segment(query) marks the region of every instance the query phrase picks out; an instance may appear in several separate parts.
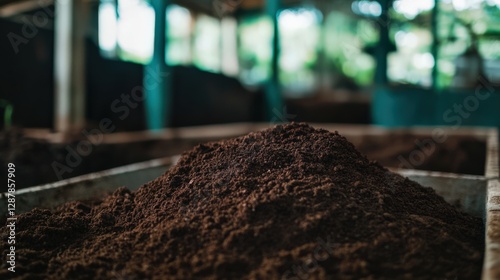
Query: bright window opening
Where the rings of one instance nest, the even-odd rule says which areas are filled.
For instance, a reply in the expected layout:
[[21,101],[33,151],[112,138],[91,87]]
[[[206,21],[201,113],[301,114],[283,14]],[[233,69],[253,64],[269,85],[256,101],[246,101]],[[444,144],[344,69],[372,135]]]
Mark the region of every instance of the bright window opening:
[[195,65],[204,70],[215,72],[220,72],[221,68],[221,24],[218,19],[204,15],[199,15],[196,20],[194,35],[194,57],[193,61]]
[[278,17],[280,35],[279,39],[281,50],[279,61],[280,75],[280,81],[289,94],[309,92],[314,89],[316,84],[316,74],[315,67],[318,57],[318,52],[320,44],[320,32],[321,34],[320,24],[322,20],[322,15],[318,10],[310,8],[302,8],[298,9],[289,9],[281,11]]
[[268,80],[270,76],[270,67],[272,51],[272,22],[265,16],[257,16],[257,17],[244,18],[238,27],[239,43],[239,48],[238,52],[240,69],[240,79],[244,84],[251,85],[258,85]]
[[192,63],[192,46],[191,41],[194,25],[192,16],[189,10],[183,7],[176,5],[172,5],[167,8],[168,34],[167,56],[166,54],[167,63],[172,65],[179,64],[188,64]]
[[124,60],[142,63],[147,63],[151,59],[153,51],[154,35],[154,20],[155,16],[153,8],[149,5],[147,1],[139,0],[119,0],[117,10],[112,1],[102,3],[99,8],[99,43],[100,47],[105,53],[114,54]]

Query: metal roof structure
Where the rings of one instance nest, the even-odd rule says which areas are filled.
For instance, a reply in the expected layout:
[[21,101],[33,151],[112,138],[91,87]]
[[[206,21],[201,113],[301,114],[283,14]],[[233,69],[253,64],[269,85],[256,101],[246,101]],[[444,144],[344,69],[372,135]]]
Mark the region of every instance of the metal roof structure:
[[[227,15],[243,13],[247,11],[265,10],[266,0],[173,0],[170,2],[187,8],[194,12],[206,14],[219,17],[222,15]],[[0,17],[6,18],[48,6],[54,5],[55,0],[0,0]],[[337,10],[350,10],[352,0],[342,1],[296,0],[281,0],[281,7],[290,7],[300,5],[310,5],[318,7],[326,7],[333,4]],[[102,1],[96,0],[88,0],[85,2],[93,2],[97,4]],[[116,0],[106,0],[109,1],[118,1]]]

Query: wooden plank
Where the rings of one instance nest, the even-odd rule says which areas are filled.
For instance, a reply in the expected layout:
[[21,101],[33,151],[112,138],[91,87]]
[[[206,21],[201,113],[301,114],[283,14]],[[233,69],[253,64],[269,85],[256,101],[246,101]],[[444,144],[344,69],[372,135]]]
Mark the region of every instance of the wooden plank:
[[497,178],[500,176],[499,167],[499,162],[498,131],[496,130],[488,136],[488,150],[486,170],[486,175],[489,179],[488,183],[487,196],[486,237],[486,244],[482,279],[500,279],[500,180]]
[[[159,130],[154,132],[146,131],[119,132],[104,135],[103,143],[111,144],[116,143],[123,143],[162,139],[166,140],[175,139],[220,139],[230,137],[237,137],[251,132],[263,130],[274,126],[274,124],[266,123],[232,123],[230,124],[220,124],[172,128]],[[448,127],[421,127],[399,128],[391,128],[368,125],[338,124],[326,123],[309,123],[316,128],[321,128],[333,131],[337,130],[341,134],[345,136],[381,136],[388,133],[397,135],[406,134],[411,134],[417,136],[430,137],[435,129],[442,129],[445,134],[449,136],[466,136],[475,138],[479,140],[486,141],[490,134],[497,130],[490,128],[469,128],[455,129]],[[26,136],[39,139],[43,139],[53,143],[64,143],[67,139],[63,133],[52,133],[48,130],[38,129],[25,129]]]
[[54,0],[31,0],[27,1],[20,1],[9,3],[4,6],[0,7],[0,18],[6,18],[11,17],[37,9],[48,7],[54,3]]

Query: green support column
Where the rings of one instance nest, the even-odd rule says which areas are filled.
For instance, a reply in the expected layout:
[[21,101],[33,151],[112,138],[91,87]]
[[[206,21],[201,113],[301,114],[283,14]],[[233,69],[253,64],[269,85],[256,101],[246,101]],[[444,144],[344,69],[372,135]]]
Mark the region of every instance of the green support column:
[[438,88],[437,77],[438,79],[438,49],[439,45],[438,30],[438,22],[439,4],[439,0],[435,0],[435,5],[432,12],[431,17],[431,28],[433,40],[431,51],[432,54],[434,59],[434,65],[432,69],[432,87],[435,92]]
[[171,113],[171,105],[172,99],[171,94],[169,68],[165,62],[167,41],[167,30],[166,9],[170,0],[152,0],[151,2],[155,11],[154,44],[153,58],[149,64],[145,66],[143,82],[146,96],[145,103],[146,120],[148,129],[152,130],[156,130],[164,128],[170,125]]
[[382,13],[379,20],[379,24],[380,38],[376,50],[375,56],[377,65],[376,64],[375,83],[378,86],[386,86],[388,83],[387,68],[388,70],[388,54],[390,45],[389,32],[389,27],[390,23],[389,16],[389,10],[392,0],[378,0],[380,4],[382,9]]
[[267,108],[267,119],[270,121],[276,118],[276,114],[280,114],[284,111],[283,105],[283,101],[281,93],[279,78],[279,53],[280,49],[279,44],[279,34],[278,19],[277,17],[280,6],[280,0],[266,0],[265,10],[267,15],[271,18],[273,27],[272,51],[271,68],[271,76],[269,80],[266,85],[265,92],[265,97]]

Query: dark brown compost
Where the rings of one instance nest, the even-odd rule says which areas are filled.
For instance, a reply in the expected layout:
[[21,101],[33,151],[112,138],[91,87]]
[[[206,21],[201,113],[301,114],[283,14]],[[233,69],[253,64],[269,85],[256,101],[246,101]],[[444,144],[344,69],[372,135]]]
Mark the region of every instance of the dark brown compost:
[[[459,212],[431,189],[394,174],[363,156],[343,137],[336,133],[315,129],[307,125],[292,123],[229,140],[201,145],[184,154],[177,165],[163,175],[132,193],[122,187],[96,205],[75,202],[69,203],[53,211],[37,209],[19,216],[16,231],[16,274],[7,271],[4,263],[0,279],[15,275],[21,279],[339,279],[480,279],[483,258],[484,232],[482,220]],[[5,227],[1,230],[2,241],[6,239],[8,233]]]

